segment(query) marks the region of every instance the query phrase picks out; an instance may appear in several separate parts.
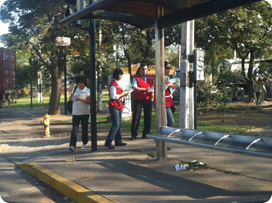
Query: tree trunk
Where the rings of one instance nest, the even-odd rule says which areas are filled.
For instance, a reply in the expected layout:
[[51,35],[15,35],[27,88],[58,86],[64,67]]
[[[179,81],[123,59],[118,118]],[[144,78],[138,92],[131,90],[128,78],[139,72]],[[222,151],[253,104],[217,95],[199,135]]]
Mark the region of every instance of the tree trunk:
[[125,56],[127,60],[128,66],[128,72],[130,75],[130,77],[131,81],[133,77],[132,74],[131,66],[132,64],[132,60],[130,54],[131,53],[126,50],[124,50]]
[[[250,50],[242,59],[242,73],[247,83],[248,93],[248,101],[249,103],[254,102],[254,98],[253,81],[253,70],[255,58],[255,52],[254,50]],[[249,66],[246,75],[245,62],[246,58],[249,54],[250,57],[249,62]]]
[[49,106],[48,114],[51,115],[60,115],[60,101],[62,86],[62,81],[61,72],[60,72],[58,67],[55,68],[50,70],[51,76],[51,92]]
[[131,71],[132,62],[131,57],[129,57],[127,58],[128,62],[128,72],[131,76],[132,74],[132,69]]
[[254,102],[254,98],[253,81],[253,72],[255,57],[255,52],[254,50],[250,50],[250,55],[249,66],[247,76],[248,80],[247,82],[248,88],[248,92],[249,98],[248,102]]
[[147,30],[146,33],[145,40],[146,40],[144,44],[143,43],[141,48],[140,46],[140,51],[142,55],[142,59],[143,58],[141,62],[147,63],[148,65],[154,63],[150,60],[155,58],[151,55],[152,45],[152,41],[153,37],[152,32],[151,30]]
[[248,92],[249,97],[248,98],[248,102],[251,102],[249,103],[254,102],[254,95],[253,84],[253,80],[252,79],[248,81],[247,80]]

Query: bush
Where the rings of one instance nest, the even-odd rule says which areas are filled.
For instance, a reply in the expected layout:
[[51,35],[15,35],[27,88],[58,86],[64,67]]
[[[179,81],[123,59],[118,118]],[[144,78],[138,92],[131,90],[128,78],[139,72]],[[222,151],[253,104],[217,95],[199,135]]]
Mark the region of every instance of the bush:
[[21,88],[23,89],[18,89],[17,92],[16,97],[19,98],[24,98],[30,95],[29,91],[25,88]]

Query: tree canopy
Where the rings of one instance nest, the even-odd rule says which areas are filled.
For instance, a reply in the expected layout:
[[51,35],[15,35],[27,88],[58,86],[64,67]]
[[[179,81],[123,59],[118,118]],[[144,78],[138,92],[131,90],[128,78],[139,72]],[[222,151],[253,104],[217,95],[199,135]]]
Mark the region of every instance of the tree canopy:
[[[9,48],[17,51],[15,52],[25,52],[31,60],[33,64],[29,64],[32,72],[39,70],[45,69],[49,70],[51,82],[51,94],[49,106],[49,114],[60,114],[60,108],[59,103],[60,99],[62,86],[62,74],[65,67],[65,55],[72,50],[77,50],[78,53],[85,53],[87,44],[85,43],[89,36],[83,31],[79,29],[70,29],[69,25],[62,26],[57,22],[64,17],[64,1],[55,0],[49,1],[38,0],[32,1],[10,0],[6,0],[1,7],[0,16],[1,21],[9,24],[9,28],[10,34],[5,35],[1,38],[5,45]],[[58,47],[55,42],[56,37],[63,36],[69,37],[72,39],[72,43],[68,50],[64,47]]]
[[[241,7],[216,14],[198,20],[196,24],[197,25],[196,32],[196,40],[197,46],[202,47],[213,62],[222,60],[228,58],[232,58],[232,52],[235,50],[242,62],[242,73],[248,85],[249,95],[249,99],[253,98],[253,69],[256,59],[260,59],[271,56],[272,40],[271,36],[272,32],[272,16],[271,7],[266,1],[260,2]],[[247,71],[245,65],[247,58],[249,61],[249,67]]]

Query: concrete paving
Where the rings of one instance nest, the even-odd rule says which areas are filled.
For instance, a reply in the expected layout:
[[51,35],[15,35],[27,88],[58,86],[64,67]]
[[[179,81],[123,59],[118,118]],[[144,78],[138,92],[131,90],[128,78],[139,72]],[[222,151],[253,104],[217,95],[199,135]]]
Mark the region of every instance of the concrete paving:
[[[20,123],[20,127],[12,128],[12,121],[6,121],[0,124],[0,130],[5,125],[6,139],[0,143],[1,154],[16,163],[21,168],[52,187],[75,202],[83,203],[92,202],[122,202],[126,203],[159,202],[267,202],[272,194],[272,163],[271,159],[193,147],[185,145],[169,143],[168,160],[158,161],[154,157],[156,150],[156,142],[151,139],[137,139],[131,142],[129,132],[122,132],[124,142],[128,142],[128,146],[116,147],[113,151],[103,146],[109,129],[98,129],[98,150],[94,152],[91,149],[91,142],[85,150],[80,148],[82,144],[80,137],[74,154],[68,150],[69,137],[71,126],[68,122],[69,116],[51,117],[51,126],[52,137],[48,138],[42,137],[42,127],[39,123],[40,118],[34,118]],[[194,160],[200,161],[208,165],[207,169],[191,171],[175,171],[174,166],[183,162],[188,162]],[[17,135],[19,129],[25,133]]]

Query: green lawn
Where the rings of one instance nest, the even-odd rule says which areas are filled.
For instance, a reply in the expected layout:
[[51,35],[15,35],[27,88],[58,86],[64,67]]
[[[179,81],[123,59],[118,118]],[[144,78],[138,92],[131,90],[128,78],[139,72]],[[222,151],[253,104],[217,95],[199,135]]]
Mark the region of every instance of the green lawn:
[[[248,127],[234,126],[227,126],[217,125],[211,124],[207,122],[200,122],[200,120],[197,124],[197,129],[203,131],[210,131],[224,133],[239,134],[243,134],[247,131]],[[103,128],[109,128],[111,127],[111,123],[107,122],[107,118],[109,114],[105,115],[99,115],[97,118],[98,123],[98,127]],[[156,113],[152,111],[152,116],[151,133],[155,133],[156,129]],[[127,120],[129,121],[122,121],[122,130],[129,132],[130,132],[131,120]],[[174,126],[175,128],[179,128],[179,110],[174,113],[175,122],[176,122]],[[140,135],[143,130],[143,111],[142,114],[138,131]]]
[[[2,105],[2,108],[20,108],[31,107],[31,98],[29,97],[25,98],[15,99],[14,100],[16,103],[8,105]],[[32,99],[32,103],[33,107],[44,107],[48,106],[50,98],[51,97],[43,97],[41,103],[38,103],[38,99],[37,97],[33,97]],[[109,99],[108,95],[108,91],[107,90],[103,90],[102,95],[102,102],[103,104],[107,104]],[[65,102],[64,101],[64,96],[62,96],[60,100],[60,106],[63,106]],[[67,95],[67,100],[69,100],[69,95]]]
[[[211,131],[225,133],[239,134],[243,134],[247,131],[248,127],[234,126],[226,126],[211,124],[212,123],[198,121],[197,128],[198,130],[207,131]],[[11,104],[7,106],[3,105],[2,108],[21,108],[30,107],[31,102],[30,98],[24,98],[22,99],[16,99],[17,104]],[[98,127],[101,128],[110,128],[112,123],[108,122],[107,123],[107,118],[109,115],[109,113],[105,113],[101,114],[98,114],[97,117]],[[33,98],[32,103],[34,108],[35,107],[44,107],[48,105],[49,101],[49,97],[43,97],[43,101],[40,103],[37,102],[37,98]],[[130,132],[131,120],[127,120],[129,121],[122,121],[122,130]],[[154,111],[153,110],[152,115],[151,133],[155,133],[156,119],[156,115]],[[179,126],[179,111],[178,110],[174,113],[175,123],[174,127],[178,128]],[[107,104],[108,102],[108,91],[104,89],[102,100],[103,104]],[[141,118],[138,132],[141,133],[143,129],[143,112]],[[63,106],[64,104],[64,97],[61,97],[61,100],[60,105]]]
[[[2,108],[22,108],[31,107],[31,98],[19,98],[21,99],[16,99],[14,100],[16,103],[8,105],[2,105]],[[33,107],[44,107],[48,105],[49,101],[50,98],[48,97],[43,97],[42,102],[40,103],[38,103],[38,101],[37,97],[33,97],[32,99],[32,103]],[[59,104],[64,105],[64,98],[61,98],[61,103]]]

